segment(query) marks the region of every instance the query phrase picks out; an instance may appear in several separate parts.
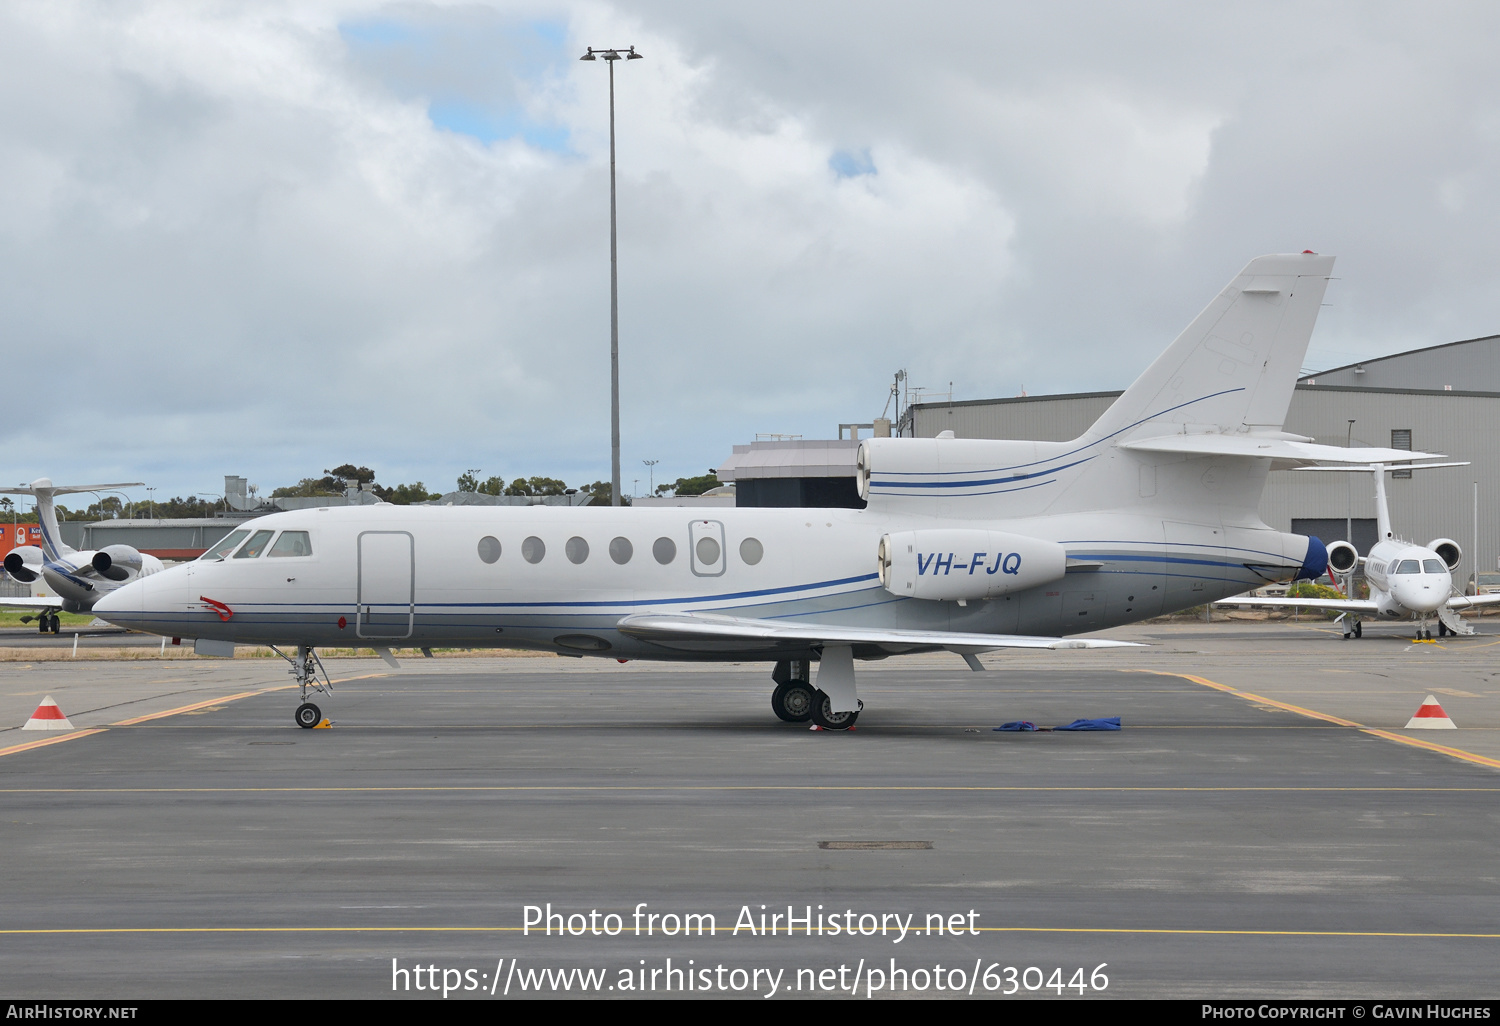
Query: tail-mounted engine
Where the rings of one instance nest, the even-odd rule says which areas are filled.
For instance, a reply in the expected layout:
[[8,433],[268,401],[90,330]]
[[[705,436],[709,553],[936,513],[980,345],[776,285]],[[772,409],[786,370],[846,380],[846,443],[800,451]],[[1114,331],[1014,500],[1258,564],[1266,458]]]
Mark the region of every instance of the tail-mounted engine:
[[5,556],[4,567],[7,573],[18,582],[29,583],[36,581],[40,575],[42,556],[40,548],[33,546],[22,546],[14,549]]
[[882,537],[878,551],[880,579],[886,590],[898,596],[934,600],[962,600],[991,598],[1060,580],[1066,572],[1066,551],[1059,543],[1001,532],[969,529],[936,529],[893,533]]
[[92,567],[102,576],[113,581],[125,581],[140,573],[143,562],[141,553],[133,547],[121,544],[107,546],[95,552],[92,558]]
[[1455,571],[1462,562],[1462,551],[1458,543],[1450,539],[1440,538],[1429,543],[1427,547],[1436,553],[1443,561],[1449,571]]
[[1344,574],[1353,570],[1358,565],[1359,557],[1357,549],[1347,541],[1335,541],[1327,546],[1327,553],[1328,565],[1336,574]]

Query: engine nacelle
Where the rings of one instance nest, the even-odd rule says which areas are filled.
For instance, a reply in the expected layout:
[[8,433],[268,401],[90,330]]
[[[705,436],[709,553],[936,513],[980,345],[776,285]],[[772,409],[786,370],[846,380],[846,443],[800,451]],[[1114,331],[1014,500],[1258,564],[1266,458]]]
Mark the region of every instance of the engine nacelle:
[[1335,573],[1342,574],[1347,573],[1357,566],[1359,559],[1358,551],[1353,545],[1346,541],[1335,541],[1327,546],[1328,566],[1332,568]]
[[42,551],[37,546],[22,546],[14,549],[5,556],[4,567],[11,577],[22,583],[30,583],[36,581],[40,575]]
[[892,533],[881,538],[878,552],[881,584],[891,593],[903,597],[948,601],[991,598],[1060,580],[1066,572],[1066,551],[1059,543],[1009,533],[970,529],[937,529]]
[[1450,572],[1456,570],[1462,562],[1462,551],[1458,543],[1450,539],[1440,538],[1429,543],[1427,547],[1435,552],[1443,561]]
[[142,554],[133,547],[121,544],[107,546],[95,552],[91,561],[95,570],[103,576],[112,581],[126,581],[133,575],[139,574],[143,563]]

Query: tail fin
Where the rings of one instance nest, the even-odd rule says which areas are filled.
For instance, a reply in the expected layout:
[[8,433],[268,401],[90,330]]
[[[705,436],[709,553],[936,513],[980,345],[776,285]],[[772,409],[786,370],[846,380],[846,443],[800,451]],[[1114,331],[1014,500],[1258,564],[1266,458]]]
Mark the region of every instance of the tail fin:
[[1094,439],[1116,436],[1198,433],[1280,432],[1335,258],[1308,253],[1256,257],[1098,420],[1084,437]]
[[60,494],[100,492],[107,490],[142,486],[141,482],[71,486],[54,486],[49,478],[39,478],[27,486],[0,489],[0,494],[30,495],[35,498],[39,524],[41,528],[43,554],[49,561],[76,551],[62,542],[53,501],[54,496]]

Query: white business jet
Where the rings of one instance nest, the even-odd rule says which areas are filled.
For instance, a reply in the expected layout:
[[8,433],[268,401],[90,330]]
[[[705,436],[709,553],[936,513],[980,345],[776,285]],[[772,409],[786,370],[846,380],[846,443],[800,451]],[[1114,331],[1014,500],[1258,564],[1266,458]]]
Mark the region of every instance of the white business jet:
[[0,607],[34,609],[40,632],[57,634],[60,629],[59,611],[78,613],[91,611],[100,598],[127,583],[163,570],[162,562],[127,545],[111,545],[99,550],[77,551],[61,542],[53,496],[74,493],[87,493],[141,486],[137,483],[54,486],[49,478],[39,478],[28,486],[0,488],[0,494],[27,495],[35,498],[43,545],[20,546],[8,552],[4,560],[5,571],[16,580],[30,585],[40,579],[55,593],[51,596],[0,597]]
[[[1365,558],[1347,541],[1337,541],[1328,546],[1330,573],[1335,574],[1342,591],[1349,596],[1355,569],[1362,561],[1371,593],[1369,599],[1278,598],[1246,596],[1214,603],[1219,606],[1304,609],[1340,611],[1344,639],[1363,637],[1363,617],[1415,621],[1417,640],[1431,640],[1430,622],[1436,618],[1439,635],[1472,635],[1476,631],[1458,615],[1460,610],[1500,604],[1500,595],[1464,596],[1454,586],[1451,574],[1462,562],[1462,550],[1456,541],[1440,537],[1424,546],[1398,539],[1392,531],[1385,484],[1386,472],[1430,469],[1469,465],[1465,463],[1432,463],[1389,466],[1374,461],[1370,466],[1295,468],[1374,473],[1379,539]],[[1404,458],[1425,458],[1431,454],[1405,453]],[[1373,450],[1349,449],[1350,456]]]
[[677,508],[347,507],[277,513],[249,522],[195,562],[129,584],[98,602],[94,613],[118,625],[196,640],[200,651],[232,652],[234,643],[297,646],[291,670],[303,692],[294,720],[306,728],[321,722],[307,689],[320,689],[317,646],[505,646],[616,658],[774,662],[772,708],[780,718],[839,730],[853,725],[860,710],[853,661],[921,651],[950,650],[981,670],[976,654],[1006,648],[1053,649],[1120,647],[1126,642],[1064,638],[1235,595],[1254,585],[1323,575],[1327,551],[1318,539],[1272,530],[1256,511],[1272,461],[1315,462],[1343,451],[1282,432],[1283,423],[1334,259],[1307,252],[1252,260],[1085,434],[1070,442],[886,438],[863,440],[858,455],[858,485],[867,509],[735,508],[699,515]]

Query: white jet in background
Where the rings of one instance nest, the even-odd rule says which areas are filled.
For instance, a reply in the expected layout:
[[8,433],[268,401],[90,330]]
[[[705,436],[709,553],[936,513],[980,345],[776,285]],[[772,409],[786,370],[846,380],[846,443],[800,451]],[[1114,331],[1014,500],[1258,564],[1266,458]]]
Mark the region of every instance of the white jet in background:
[[[1295,469],[1373,473],[1376,493],[1378,540],[1365,558],[1346,540],[1328,545],[1329,568],[1345,595],[1351,594],[1354,571],[1363,562],[1370,593],[1369,599],[1278,598],[1247,596],[1215,602],[1215,606],[1340,611],[1344,638],[1362,637],[1363,617],[1389,621],[1416,621],[1418,641],[1432,638],[1429,622],[1436,618],[1439,635],[1474,635],[1474,629],[1457,614],[1463,609],[1500,604],[1500,594],[1465,596],[1454,585],[1451,574],[1462,562],[1463,553],[1457,542],[1442,537],[1424,546],[1398,539],[1392,531],[1384,475],[1392,471],[1424,470],[1469,465],[1463,462],[1389,465],[1373,461],[1368,467],[1304,467]],[[1349,449],[1349,454],[1389,452],[1385,450]],[[1432,454],[1406,453],[1405,458],[1428,458]]]
[[40,478],[26,486],[0,488],[0,494],[25,495],[34,497],[42,534],[42,546],[19,546],[6,555],[3,567],[12,578],[27,585],[42,579],[55,596],[0,597],[0,607],[34,609],[42,633],[59,633],[60,626],[59,611],[89,613],[100,598],[127,583],[161,571],[164,565],[155,557],[127,545],[111,545],[99,550],[78,551],[62,543],[53,498],[60,494],[87,493],[142,486],[138,483],[54,486],[49,478]]

